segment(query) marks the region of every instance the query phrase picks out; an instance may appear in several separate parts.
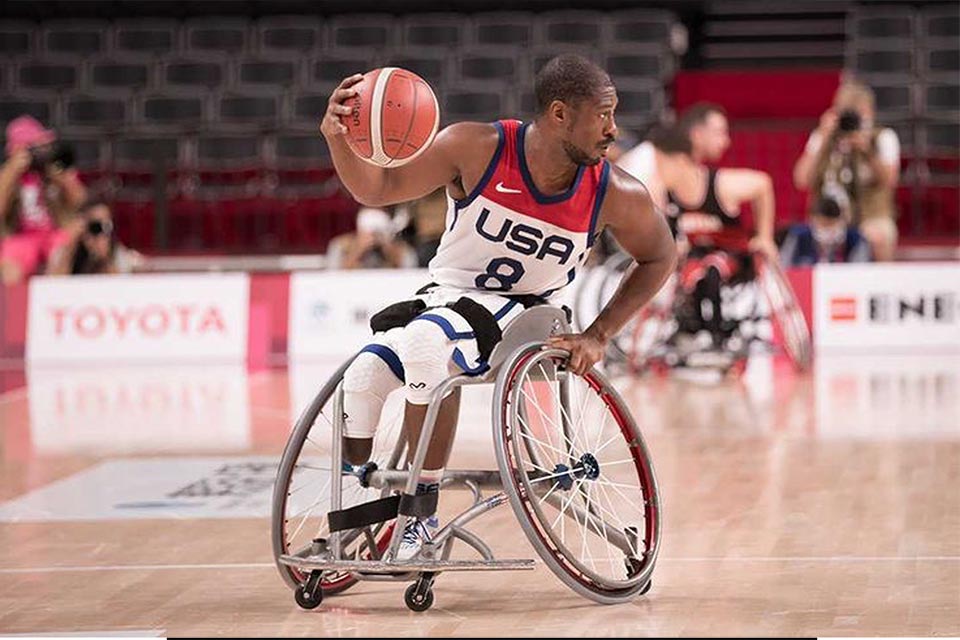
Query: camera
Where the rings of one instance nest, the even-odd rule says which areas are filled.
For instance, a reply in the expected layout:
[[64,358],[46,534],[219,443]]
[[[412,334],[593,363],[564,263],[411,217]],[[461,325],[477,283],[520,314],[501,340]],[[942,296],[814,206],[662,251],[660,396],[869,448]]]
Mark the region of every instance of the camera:
[[108,235],[112,233],[113,227],[112,223],[108,221],[94,220],[90,220],[87,224],[86,231],[89,235],[96,236],[102,234]]
[[51,167],[60,169],[60,170],[74,166],[74,154],[72,148],[64,144],[57,142],[53,143],[29,148],[31,162],[28,170],[37,172],[44,173]]
[[848,133],[853,132],[860,129],[862,125],[862,121],[860,115],[857,111],[850,109],[846,109],[839,114],[838,125],[839,132]]

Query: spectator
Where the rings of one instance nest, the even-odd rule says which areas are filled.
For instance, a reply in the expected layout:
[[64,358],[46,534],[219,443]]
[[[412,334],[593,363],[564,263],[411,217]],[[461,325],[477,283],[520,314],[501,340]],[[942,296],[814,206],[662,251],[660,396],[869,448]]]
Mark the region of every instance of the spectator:
[[85,205],[80,209],[78,218],[70,223],[66,228],[68,239],[66,243],[55,250],[51,257],[47,273],[53,275],[129,273],[142,265],[143,257],[137,252],[122,245],[115,236],[111,212],[108,206],[100,201],[94,201]]
[[819,262],[869,262],[871,257],[869,245],[863,236],[853,227],[847,224],[843,210],[843,206],[846,202],[842,190],[837,196],[821,198],[817,208],[810,216],[810,222],[793,225],[789,230],[782,245],[780,254],[782,263],[785,267],[814,265]]
[[67,234],[59,228],[76,210],[86,198],[86,190],[72,165],[72,154],[58,142],[54,132],[45,128],[32,117],[24,115],[12,120],[6,128],[6,159],[0,169],[0,278],[5,285],[13,284],[41,271],[55,249],[69,240]]
[[386,212],[380,209],[364,207],[357,214],[357,227],[355,232],[341,235],[331,240],[327,255],[328,267],[343,269],[404,268],[417,267],[417,257],[409,246],[395,238],[392,220]]
[[811,133],[803,153],[794,167],[794,182],[798,188],[808,190],[811,207],[818,207],[822,199],[842,188],[851,204],[848,222],[857,226],[869,242],[875,259],[886,261],[893,259],[897,241],[896,214],[894,194],[899,179],[900,161],[900,144],[896,133],[892,129],[878,127],[875,122],[875,99],[872,90],[858,82],[844,81],[836,93],[833,106],[821,116],[819,126]]

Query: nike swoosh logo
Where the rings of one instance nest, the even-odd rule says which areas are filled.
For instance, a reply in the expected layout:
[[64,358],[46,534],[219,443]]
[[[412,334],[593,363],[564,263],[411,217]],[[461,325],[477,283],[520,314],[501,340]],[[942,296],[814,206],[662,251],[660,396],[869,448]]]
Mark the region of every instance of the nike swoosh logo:
[[518,194],[522,193],[522,191],[517,189],[513,189],[505,187],[501,181],[495,187],[496,191],[503,193],[507,193]]

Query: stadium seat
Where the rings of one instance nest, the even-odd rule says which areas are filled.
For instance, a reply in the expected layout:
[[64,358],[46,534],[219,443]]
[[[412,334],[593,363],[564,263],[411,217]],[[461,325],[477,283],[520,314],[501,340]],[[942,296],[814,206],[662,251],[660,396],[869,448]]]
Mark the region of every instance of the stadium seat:
[[185,23],[186,41],[186,49],[193,53],[202,53],[213,51],[235,54],[249,48],[248,37],[250,25],[246,19],[229,17],[216,17],[212,18],[192,18]]
[[213,58],[209,54],[199,58],[174,58],[163,61],[161,76],[166,87],[183,90],[218,87],[226,84],[225,59]]
[[170,55],[177,51],[179,27],[177,22],[172,20],[153,18],[146,19],[118,19],[114,25],[113,32],[113,50],[116,55],[121,58],[127,54],[151,54],[159,56]]
[[331,36],[330,40],[333,48],[359,49],[364,55],[370,55],[370,52],[379,52],[397,42],[396,18],[388,14],[364,14],[339,16],[332,19],[330,27]]
[[325,45],[325,40],[323,26],[319,19],[309,16],[266,16],[259,19],[255,27],[258,50],[266,54],[303,54],[319,50]]
[[106,50],[107,44],[108,23],[104,21],[66,20],[57,20],[44,22],[41,40],[41,51],[52,55],[87,56],[100,53]]
[[472,24],[468,27],[467,40],[470,44],[480,46],[506,46],[526,48],[533,43],[533,32],[534,14],[523,12],[483,12],[477,14],[473,17]]
[[382,66],[394,66],[412,71],[428,82],[436,91],[440,91],[449,78],[450,58],[449,54],[435,49],[405,47],[384,57]]
[[65,101],[65,122],[68,126],[79,127],[85,127],[94,126],[103,129],[118,129],[127,124],[127,102],[122,99],[112,98],[106,99],[95,96],[72,96]]
[[79,80],[79,69],[74,65],[63,61],[31,60],[31,61],[20,64],[17,70],[16,81],[18,87],[30,90],[63,90],[77,87]]
[[0,21],[0,55],[8,59],[14,56],[23,56],[32,52],[34,48],[34,40],[35,28],[32,23],[20,21]]
[[458,56],[456,63],[458,77],[467,82],[476,80],[486,81],[527,82],[527,78],[523,76],[523,59],[521,49],[510,47],[501,46],[467,49]]
[[617,83],[622,79],[646,79],[658,81],[669,78],[673,73],[672,56],[666,55],[664,49],[658,45],[633,45],[606,50],[603,60],[603,67]]
[[0,122],[4,128],[7,122],[21,115],[29,115],[44,123],[49,124],[52,120],[54,105],[53,101],[41,98],[25,98],[21,93],[16,95],[6,95],[0,96]]
[[279,89],[292,86],[299,80],[299,68],[298,61],[293,59],[283,59],[275,58],[244,59],[237,62],[237,84],[241,88],[271,87],[275,89]]
[[570,45],[590,47],[599,47],[603,40],[603,27],[606,18],[602,12],[592,11],[585,11],[565,10],[542,13],[536,24],[535,33],[535,41],[541,45],[563,46]]
[[110,91],[120,89],[124,89],[129,91],[146,89],[152,85],[153,64],[131,60],[129,56],[125,56],[124,60],[120,62],[113,60],[101,60],[91,62],[89,66],[89,87],[91,91],[96,92],[103,90]]
[[639,10],[628,10],[614,11],[607,14],[607,22],[608,26],[605,41],[614,46],[629,44],[651,43],[658,44],[667,44],[670,39],[670,32],[675,22],[673,14],[667,11],[659,10],[643,9]]
[[169,93],[146,96],[140,101],[139,114],[144,124],[159,127],[184,128],[194,128],[206,121],[206,107],[204,99],[195,93],[181,92],[179,93]]
[[401,20],[402,43],[404,47],[410,46],[418,47],[453,48],[464,44],[464,25],[467,21],[462,14],[426,13],[422,14],[413,14]]

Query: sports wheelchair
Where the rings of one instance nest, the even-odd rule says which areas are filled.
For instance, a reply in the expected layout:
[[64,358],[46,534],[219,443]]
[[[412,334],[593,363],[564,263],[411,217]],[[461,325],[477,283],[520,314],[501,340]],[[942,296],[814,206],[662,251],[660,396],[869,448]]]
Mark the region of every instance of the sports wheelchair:
[[[674,273],[655,298],[636,315],[610,343],[605,361],[608,365],[625,367],[638,374],[650,370],[661,373],[675,366],[701,367],[716,369],[723,373],[743,373],[750,350],[758,347],[773,352],[781,347],[798,371],[808,369],[811,359],[811,343],[809,330],[789,281],[778,263],[770,260],[762,253],[749,253],[754,279],[721,287],[722,307],[735,327],[721,352],[695,344],[679,345],[671,338],[678,333],[678,318],[682,305],[691,303],[688,291],[684,291],[678,273]],[[614,254],[585,279],[585,285],[578,292],[576,307],[580,318],[595,317],[615,292],[622,278],[635,262],[625,254]],[[758,325],[767,321],[771,330],[757,330]]]
[[[434,601],[433,589],[436,578],[444,571],[534,570],[534,559],[496,559],[486,541],[466,527],[474,519],[509,501],[523,532],[542,560],[561,581],[583,597],[604,604],[622,603],[648,592],[660,545],[661,519],[659,494],[651,460],[640,431],[619,393],[596,369],[581,378],[565,371],[568,353],[545,345],[548,336],[570,331],[564,311],[541,305],[526,310],[508,325],[489,359],[490,369],[481,376],[453,375],[434,390],[415,452],[408,449],[402,429],[402,403],[385,405],[369,462],[358,467],[345,463],[342,452],[343,414],[342,376],[352,360],[345,362],[323,386],[295,424],[280,463],[272,503],[272,541],[275,563],[299,606],[310,610],[320,605],[324,597],[343,592],[363,580],[410,582],[403,599],[413,611],[426,611]],[[433,512],[437,495],[417,496],[415,490],[443,397],[463,386],[494,383],[491,419],[497,470],[446,470],[440,486],[469,490],[473,497],[472,506],[450,520],[414,558],[402,562],[395,559],[408,518]],[[450,559],[457,540],[480,556],[474,559]]]

